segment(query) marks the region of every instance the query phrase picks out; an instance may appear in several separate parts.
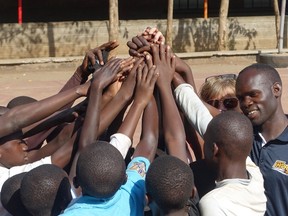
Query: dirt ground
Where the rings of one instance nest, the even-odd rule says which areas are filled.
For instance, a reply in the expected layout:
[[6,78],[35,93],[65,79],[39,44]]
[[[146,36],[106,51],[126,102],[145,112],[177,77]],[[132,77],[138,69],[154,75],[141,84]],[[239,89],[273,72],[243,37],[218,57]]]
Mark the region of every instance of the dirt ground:
[[[0,105],[6,105],[10,99],[17,96],[26,95],[33,97],[39,100],[57,93],[73,73],[77,67],[77,66],[81,64],[81,60],[76,60],[71,62],[57,63],[47,63],[27,64],[7,66],[0,66]],[[207,59],[193,59],[185,60],[190,66],[192,69],[197,89],[199,88],[204,81],[206,77],[213,75],[227,73],[238,73],[240,70],[249,65],[256,62],[254,56],[242,56],[238,57],[214,57]],[[287,90],[288,86],[288,68],[279,68],[278,70],[283,80],[284,91],[283,92],[283,102],[286,112],[288,112],[288,94]]]
[[[81,64],[81,60],[76,60],[76,61],[60,63],[45,63],[27,64],[7,66],[0,66],[0,105],[6,105],[10,99],[17,96],[24,95],[30,96],[36,98],[38,100],[57,93],[73,73],[77,67],[77,66]],[[238,57],[236,61],[232,60],[229,58],[195,59],[185,60],[192,68],[197,88],[202,84],[207,76],[225,73],[238,73],[241,69],[250,64],[255,62],[253,58],[245,57]]]
[[[16,96],[25,95],[33,97],[39,100],[57,93],[74,72],[78,65],[80,65],[82,61],[78,60],[76,61],[61,63],[48,63],[26,64],[10,66],[0,66],[0,105],[6,106],[9,101]],[[236,58],[227,57],[203,59],[196,59],[184,60],[189,64],[192,69],[196,85],[198,89],[204,81],[206,77],[213,75],[227,73],[238,73],[240,70],[249,65],[256,62],[255,57],[247,56],[241,56]],[[283,85],[284,89],[282,99],[285,113],[288,113],[288,68],[279,68],[278,70],[283,81]],[[134,136],[138,137],[139,129],[137,129],[137,134]]]

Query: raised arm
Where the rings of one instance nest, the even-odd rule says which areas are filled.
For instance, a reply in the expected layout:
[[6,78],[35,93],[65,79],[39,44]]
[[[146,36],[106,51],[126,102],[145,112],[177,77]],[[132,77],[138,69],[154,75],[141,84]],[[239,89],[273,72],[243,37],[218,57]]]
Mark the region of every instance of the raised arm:
[[159,78],[157,81],[157,86],[159,90],[162,110],[163,120],[163,129],[165,142],[168,150],[169,154],[178,157],[186,163],[188,163],[187,159],[186,146],[185,132],[183,124],[177,107],[175,102],[171,88],[171,83],[174,75],[175,69],[175,57],[171,51],[169,46],[167,46],[160,44],[159,47],[155,45],[152,45],[152,50],[154,62],[156,66],[159,73]]
[[5,113],[4,115],[0,116],[0,137],[3,137],[18,131],[25,127],[41,120],[47,117],[63,107],[64,106],[81,97],[86,96],[88,89],[90,86],[90,82],[81,85],[47,98],[39,101],[28,104],[15,107]]
[[109,84],[117,79],[117,74],[121,69],[121,63],[124,61],[120,59],[112,59],[105,65],[99,70],[95,71],[89,94],[89,101],[84,122],[83,125],[79,143],[79,152],[88,145],[89,145],[96,141],[99,135],[98,131],[99,131],[100,112],[101,108],[102,95],[103,91]]
[[123,122],[118,131],[120,133],[124,134],[130,138],[132,140],[137,124],[141,116],[144,109],[150,100],[152,96],[154,88],[155,83],[158,77],[158,73],[156,72],[155,71],[155,66],[148,67],[146,64],[143,66],[139,66],[138,68],[137,75],[137,79],[136,90],[134,100]]
[[154,97],[152,97],[145,109],[143,114],[142,121],[142,131],[140,140],[136,147],[135,151],[134,152],[133,157],[142,156],[146,158],[151,162],[152,162],[155,157],[156,152],[157,148],[159,132],[159,118],[158,114],[157,105]]
[[99,127],[99,134],[102,134],[104,131],[111,123],[119,113],[127,104],[131,99],[133,95],[134,89],[136,82],[136,72],[139,66],[143,61],[143,58],[139,58],[135,63],[127,76],[126,80],[123,83],[119,91],[112,99],[103,109],[101,112],[101,119]]

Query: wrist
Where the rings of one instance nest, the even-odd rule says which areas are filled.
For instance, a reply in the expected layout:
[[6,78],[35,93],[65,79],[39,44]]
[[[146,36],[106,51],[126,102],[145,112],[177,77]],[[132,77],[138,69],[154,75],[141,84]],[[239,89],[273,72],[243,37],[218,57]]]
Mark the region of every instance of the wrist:
[[82,66],[78,66],[74,74],[77,78],[78,80],[83,81],[84,80],[86,82],[88,78],[87,76],[84,76],[85,72],[82,68]]

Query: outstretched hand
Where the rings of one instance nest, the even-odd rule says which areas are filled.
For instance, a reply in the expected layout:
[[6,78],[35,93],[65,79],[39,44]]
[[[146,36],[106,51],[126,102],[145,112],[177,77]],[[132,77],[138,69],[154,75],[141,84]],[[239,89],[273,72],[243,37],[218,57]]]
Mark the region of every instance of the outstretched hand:
[[140,58],[135,61],[135,62],[132,69],[131,69],[123,82],[121,87],[120,90],[123,94],[124,92],[125,97],[130,98],[128,99],[132,98],[134,91],[136,83],[136,73],[140,64],[142,63],[144,59],[142,58]]
[[137,102],[145,104],[145,106],[147,105],[151,98],[153,94],[155,83],[159,75],[156,70],[156,66],[153,65],[153,66],[149,68],[147,64],[145,64],[139,66],[137,72],[137,82],[135,96],[134,100],[137,104]]
[[175,61],[175,57],[170,48],[171,47],[162,44],[158,45],[151,45],[152,49],[153,59],[154,64],[157,66],[156,71],[159,75],[159,79],[157,81],[157,86],[160,87],[168,86],[170,87],[175,71],[175,65],[176,65]]
[[108,56],[109,52],[119,46],[119,43],[116,41],[112,41],[105,43],[100,46],[93,49],[88,50],[86,53],[82,63],[80,67],[80,71],[81,75],[82,78],[86,78],[97,69],[104,65],[108,60]]
[[152,27],[147,27],[142,34],[143,37],[149,42],[159,44],[164,44],[165,42],[165,38],[162,33],[163,32],[159,31],[156,27],[150,28]]
[[142,36],[140,35],[141,36],[136,36],[132,38],[132,41],[128,41],[127,44],[127,45],[129,48],[129,55],[132,56],[139,57],[143,57],[144,55],[144,51],[150,51],[150,45],[148,41]]

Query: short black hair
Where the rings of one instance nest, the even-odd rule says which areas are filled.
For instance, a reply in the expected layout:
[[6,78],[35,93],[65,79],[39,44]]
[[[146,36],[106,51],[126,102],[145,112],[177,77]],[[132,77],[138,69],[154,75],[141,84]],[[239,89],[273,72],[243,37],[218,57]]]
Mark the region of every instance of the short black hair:
[[12,99],[8,102],[7,107],[8,108],[10,109],[20,105],[28,104],[34,102],[38,101],[37,100],[31,97],[27,96],[20,96],[16,97]]
[[48,215],[55,216],[60,214],[62,210],[66,208],[72,199],[71,190],[71,186],[68,177],[67,173],[62,169],[52,164],[44,164],[29,171],[23,178],[20,189],[20,193],[22,201],[27,210],[33,215]]
[[6,113],[6,112],[10,109],[4,106],[0,106],[0,116]]
[[126,168],[124,160],[120,152],[112,145],[105,141],[98,141],[88,146],[81,152],[77,162],[76,171],[76,177],[77,181],[81,187],[83,194],[99,198],[108,198],[113,196],[118,190],[123,183],[125,183],[126,178],[126,174],[125,172]]
[[[251,150],[254,137],[253,134],[253,127],[251,122],[246,116],[241,113],[234,111],[229,110],[224,113],[221,113],[213,118],[208,125],[206,133],[204,136],[205,144],[205,148],[210,148],[212,152],[213,145],[211,144],[216,143],[219,149],[220,147],[222,151],[230,160],[242,160],[246,158],[249,154]],[[211,142],[206,142],[208,138]]]
[[244,69],[240,71],[239,75],[244,74],[242,73],[248,72],[252,70],[259,72],[260,74],[264,76],[266,81],[270,81],[272,84],[276,82],[280,83],[280,85],[282,85],[282,81],[280,76],[278,72],[275,68],[268,64],[259,63],[255,63],[248,66],[244,68]]
[[6,180],[3,185],[1,191],[1,202],[3,206],[11,215],[18,216],[31,216],[31,215],[27,210],[23,204],[20,195],[20,188],[21,182],[26,173],[27,172],[23,172],[23,173],[18,174],[11,177]]
[[179,210],[184,208],[188,202],[189,198],[192,196],[192,192],[194,185],[194,178],[193,173],[190,167],[185,163],[179,159],[173,156],[168,155],[164,156],[161,156],[155,159],[150,166],[147,172],[146,179],[146,185],[147,195],[154,200],[160,209],[164,212],[169,212],[173,210]]

